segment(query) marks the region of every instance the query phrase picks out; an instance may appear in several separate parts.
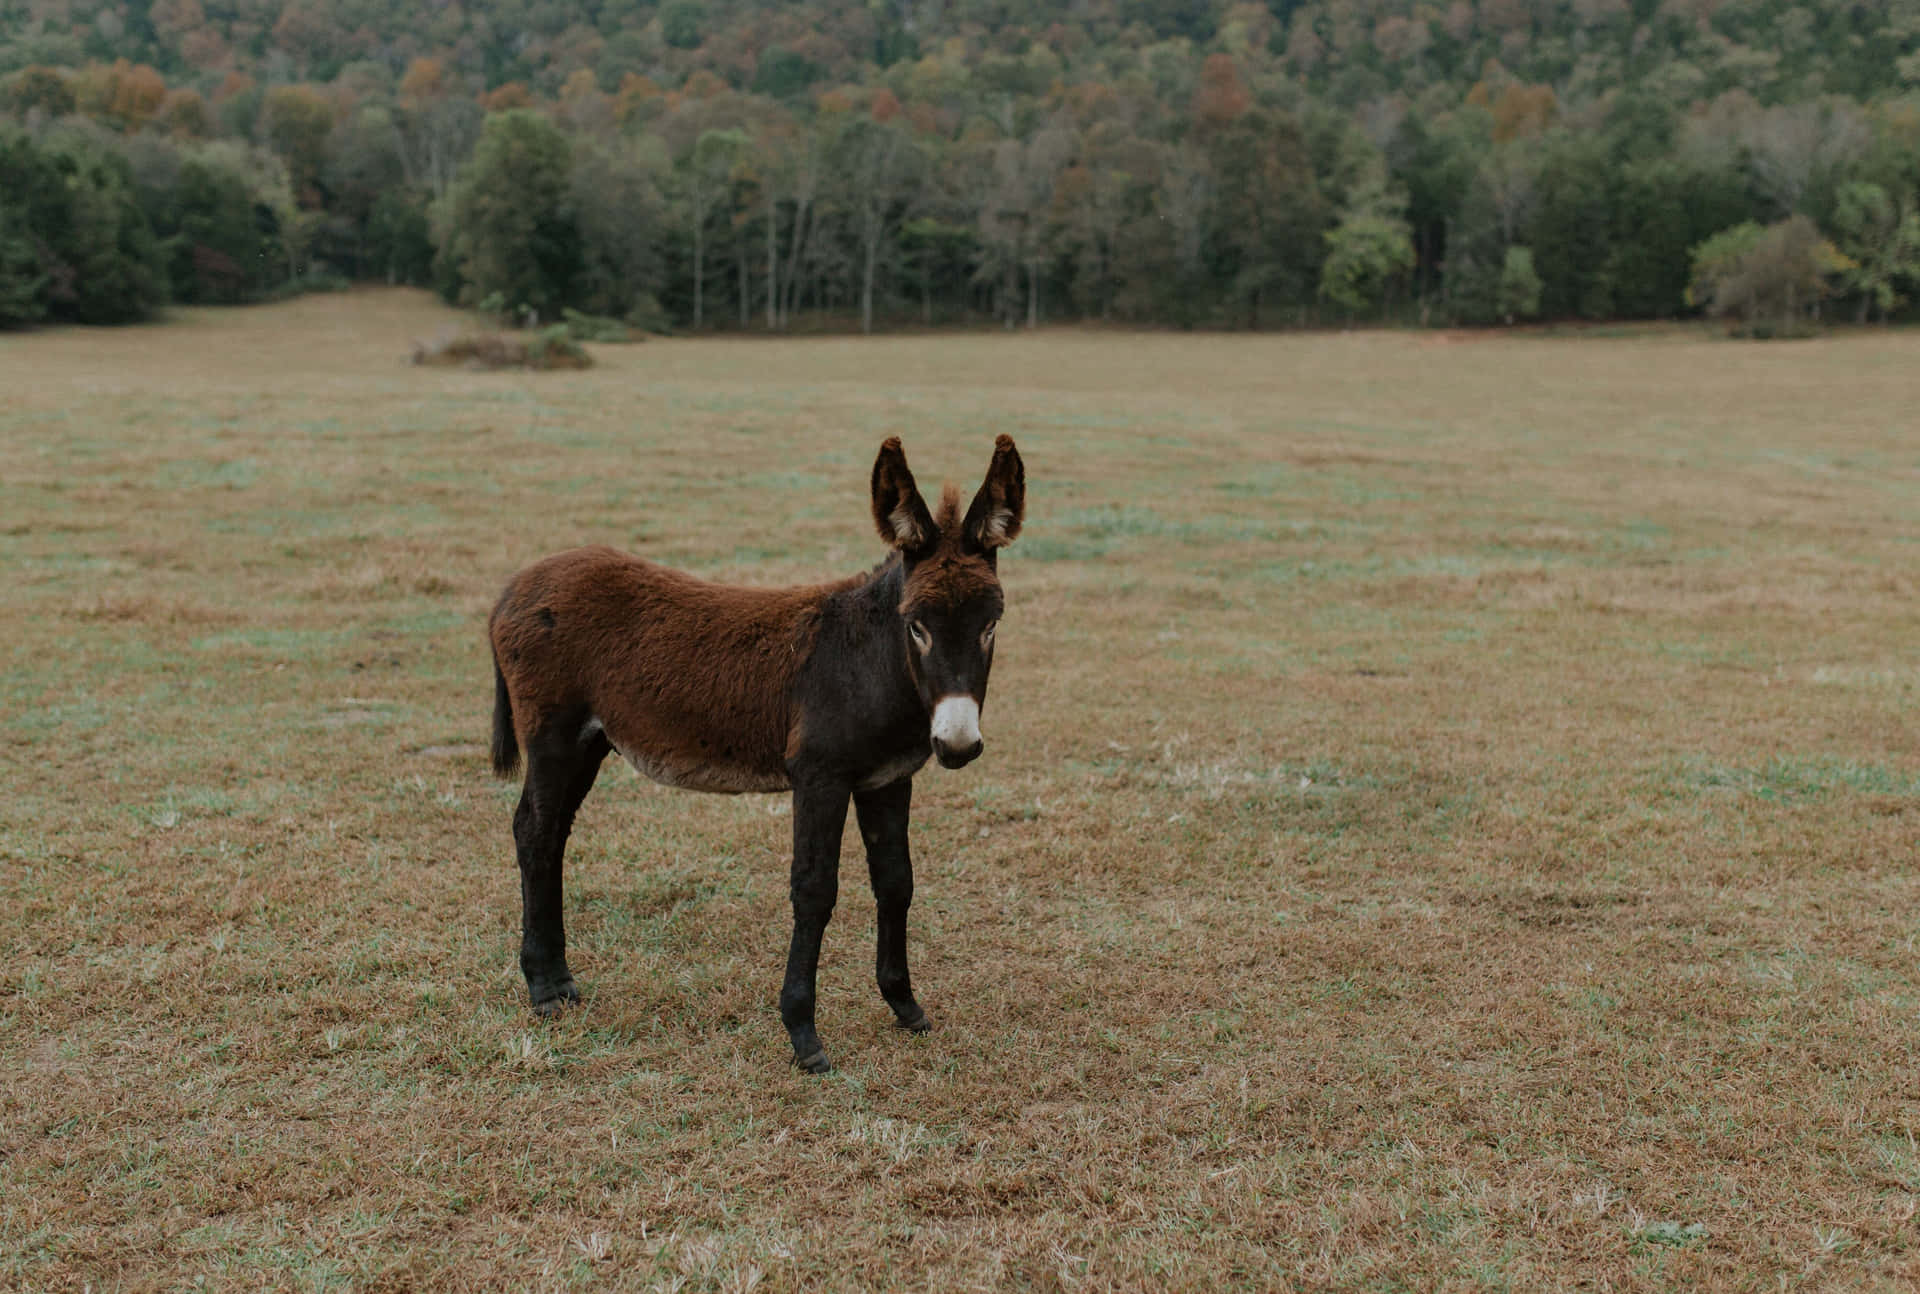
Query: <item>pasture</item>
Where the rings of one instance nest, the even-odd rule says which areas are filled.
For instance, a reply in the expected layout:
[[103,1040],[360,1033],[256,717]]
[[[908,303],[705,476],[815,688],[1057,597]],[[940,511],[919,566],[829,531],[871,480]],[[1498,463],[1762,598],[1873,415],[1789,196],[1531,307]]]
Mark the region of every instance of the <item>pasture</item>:
[[[406,367],[407,344],[452,318],[420,294],[373,292],[178,317],[163,327],[0,336],[0,1285],[22,1288],[1056,1289],[1910,1288],[1920,1277],[1920,732],[1915,731],[1920,337],[1892,332],[1746,346],[1687,329],[1607,336],[1001,334],[871,340],[673,341],[601,349],[585,374],[482,374]],[[717,579],[783,584],[855,572],[878,560],[866,481],[880,439],[899,433],[923,486],[976,485],[997,432],[1016,435],[1029,474],[1026,530],[1000,564],[1008,601],[976,764],[916,779],[913,979],[936,1030],[905,1037],[872,987],[873,903],[851,829],[819,987],[834,1076],[797,1073],[775,1009],[788,929],[786,798],[670,792],[611,761],[583,810],[567,860],[569,944],[586,1007],[536,1022],[516,963],[519,909],[509,821],[517,789],[488,775],[485,611],[511,572],[554,549],[602,541]]]

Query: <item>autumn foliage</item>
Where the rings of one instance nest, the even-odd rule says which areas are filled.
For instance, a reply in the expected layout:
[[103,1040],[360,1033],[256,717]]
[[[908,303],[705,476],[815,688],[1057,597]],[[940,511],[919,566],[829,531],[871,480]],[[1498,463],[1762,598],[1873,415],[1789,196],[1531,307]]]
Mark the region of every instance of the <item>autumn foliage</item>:
[[1242,116],[1251,105],[1252,98],[1242,81],[1235,60],[1225,53],[1208,56],[1202,67],[1199,88],[1194,97],[1192,113],[1195,125],[1204,130],[1217,130],[1230,124]]
[[158,112],[167,95],[166,83],[158,71],[145,64],[135,65],[122,58],[109,65],[95,64],[84,68],[75,78],[73,87],[78,111],[122,131],[136,131],[144,127]]
[[331,0],[268,0],[243,12],[202,0],[156,0],[149,10],[103,10],[68,29],[59,0],[33,0],[35,36],[1,32],[0,113],[38,131],[84,116],[126,155],[160,239],[221,240],[176,229],[184,164],[210,157],[241,183],[271,253],[231,291],[251,295],[330,270],[468,294],[450,200],[492,118],[529,112],[561,132],[573,160],[552,201],[580,229],[579,270],[543,307],[779,330],[803,321],[1122,319],[1190,327],[1401,317],[1484,324],[1525,317],[1657,317],[1686,312],[1692,250],[1726,228],[1806,216],[1850,261],[1832,285],[1854,318],[1898,316],[1920,297],[1920,110],[1901,88],[1920,84],[1920,58],[1894,15],[1833,0],[1783,8],[1673,2],[1637,26],[1627,0],[1263,4],[1253,0],[1129,0],[996,6],[988,23],[974,0],[933,7],[703,0],[581,11],[400,0],[370,11]]

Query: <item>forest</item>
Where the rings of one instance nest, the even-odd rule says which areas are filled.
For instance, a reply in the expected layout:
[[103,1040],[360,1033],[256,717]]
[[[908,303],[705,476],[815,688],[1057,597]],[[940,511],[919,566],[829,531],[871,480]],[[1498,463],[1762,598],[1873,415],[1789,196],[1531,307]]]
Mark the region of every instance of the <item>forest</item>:
[[796,330],[1091,321],[1190,328],[1641,319],[1711,313],[1757,335],[1910,316],[1920,277],[1920,0],[1237,0],[666,0],[388,0],[0,0],[0,325],[136,321],[171,303],[243,303],[364,280],[430,285],[448,299],[521,322],[598,315],[650,330]]

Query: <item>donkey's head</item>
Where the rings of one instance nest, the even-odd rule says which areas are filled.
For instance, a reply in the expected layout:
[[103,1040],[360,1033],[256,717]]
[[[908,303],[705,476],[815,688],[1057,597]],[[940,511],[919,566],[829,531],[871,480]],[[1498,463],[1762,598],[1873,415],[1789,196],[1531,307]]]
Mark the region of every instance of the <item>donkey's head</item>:
[[983,485],[962,517],[957,491],[947,486],[936,517],[920,495],[897,437],[883,442],[872,474],[872,499],[875,522],[881,536],[902,555],[905,578],[903,596],[898,608],[908,669],[930,716],[932,749],[943,766],[958,769],[979,755],[983,747],[978,723],[993,657],[995,630],[1004,605],[996,568],[996,550],[1011,543],[1020,532],[1024,511],[1024,469],[1011,437],[1000,435]]

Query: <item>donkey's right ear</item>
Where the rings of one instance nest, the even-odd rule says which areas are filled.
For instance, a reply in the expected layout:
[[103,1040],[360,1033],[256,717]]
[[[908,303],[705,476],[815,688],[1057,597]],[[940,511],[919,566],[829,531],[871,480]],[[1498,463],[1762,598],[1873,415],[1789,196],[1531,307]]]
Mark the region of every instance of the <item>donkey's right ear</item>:
[[939,537],[931,514],[918,490],[898,437],[889,437],[881,446],[872,474],[872,508],[877,531],[889,545],[911,555],[931,548]]

